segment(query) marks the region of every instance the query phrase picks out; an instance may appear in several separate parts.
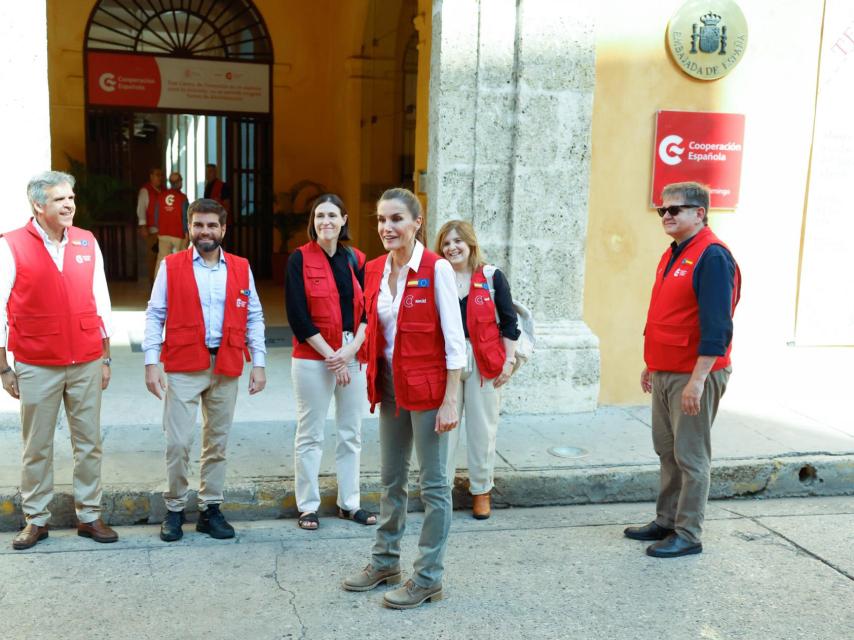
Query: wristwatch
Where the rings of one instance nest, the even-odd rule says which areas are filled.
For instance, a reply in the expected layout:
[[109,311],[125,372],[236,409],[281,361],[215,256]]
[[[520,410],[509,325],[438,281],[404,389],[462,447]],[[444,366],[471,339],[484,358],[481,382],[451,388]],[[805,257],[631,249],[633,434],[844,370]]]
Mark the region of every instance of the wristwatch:
[[112,358],[111,357],[107,357],[102,360],[103,365],[110,366],[111,366],[112,360]]
[[11,366],[7,366],[6,368],[1,371],[0,370],[0,375],[4,375],[12,371],[13,370]]

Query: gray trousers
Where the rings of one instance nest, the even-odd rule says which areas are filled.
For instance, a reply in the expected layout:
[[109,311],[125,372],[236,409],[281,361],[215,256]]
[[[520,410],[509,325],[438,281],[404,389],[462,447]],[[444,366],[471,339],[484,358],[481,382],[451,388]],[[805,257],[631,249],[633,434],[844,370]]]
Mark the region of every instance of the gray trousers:
[[379,570],[400,566],[400,544],[405,528],[408,500],[408,477],[412,448],[414,443],[420,470],[421,501],[424,505],[425,515],[418,546],[418,555],[414,563],[413,581],[425,589],[441,582],[443,574],[443,562],[452,515],[451,490],[447,482],[448,434],[437,434],[434,429],[437,410],[423,411],[410,411],[403,409],[396,415],[394,386],[390,368],[381,372],[383,393],[379,421],[382,493],[376,538],[372,553],[372,565]]
[[720,400],[724,394],[731,370],[727,368],[712,372],[707,377],[700,403],[700,413],[695,416],[684,415],[681,408],[681,394],[691,375],[684,373],[652,372],[652,433],[654,448],[660,460],[661,485],[657,503],[656,523],[660,526],[673,529],[682,537],[694,543],[700,542],[705,509],[710,486],[711,444],[710,433]]

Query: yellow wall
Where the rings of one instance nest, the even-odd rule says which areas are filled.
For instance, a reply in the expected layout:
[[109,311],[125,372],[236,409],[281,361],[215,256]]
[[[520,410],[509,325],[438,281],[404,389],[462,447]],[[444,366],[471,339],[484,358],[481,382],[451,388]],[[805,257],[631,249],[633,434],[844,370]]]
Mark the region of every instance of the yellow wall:
[[822,0],[745,0],[739,3],[748,22],[749,38],[746,54],[736,69],[720,81],[704,82],[687,77],[670,59],[665,42],[666,23],[682,1],[603,0],[597,26],[596,66],[584,317],[601,342],[601,403],[636,403],[643,400],[638,381],[642,366],[642,333],[654,268],[670,240],[661,230],[659,217],[649,208],[655,110],[663,109],[733,112],[747,115],[740,206],[735,213],[712,213],[711,226],[733,250],[744,277],[742,301],[736,313],[733,359],[735,369],[764,350],[783,345],[790,339],[794,323],[797,272],[811,136],[822,19]]
[[[359,214],[363,179],[367,182],[381,182],[387,179],[381,163],[370,166],[364,178],[361,172],[361,130],[364,61],[365,34],[372,32],[372,9],[385,19],[390,11],[400,12],[407,2],[400,0],[258,0],[254,3],[267,24],[274,46],[273,90],[274,118],[274,191],[283,192],[300,180],[313,180],[342,195],[352,210],[351,225],[356,240],[370,242],[376,234],[372,221]],[[86,23],[95,0],[47,0],[52,161],[56,168],[67,168],[66,154],[85,161],[85,136],[83,66],[83,51]],[[429,0],[420,0],[421,10],[426,16],[426,66],[420,65],[426,72],[420,82],[425,90],[419,92],[419,166],[426,169],[426,91],[429,73]],[[399,48],[394,36],[387,36],[390,51],[396,53]],[[407,37],[413,28],[410,15],[406,19]],[[402,22],[396,14],[389,19],[395,27]],[[399,62],[392,61],[387,64],[391,70],[400,68]]]

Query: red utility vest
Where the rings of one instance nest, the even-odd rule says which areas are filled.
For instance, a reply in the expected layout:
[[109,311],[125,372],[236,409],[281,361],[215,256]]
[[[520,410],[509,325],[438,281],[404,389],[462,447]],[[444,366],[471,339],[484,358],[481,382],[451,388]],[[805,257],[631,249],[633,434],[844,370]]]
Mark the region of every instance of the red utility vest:
[[474,356],[481,376],[486,379],[496,378],[501,372],[503,368],[506,354],[497,323],[495,306],[481,264],[472,275],[466,310],[466,324]]
[[[216,201],[224,206],[222,194],[224,184],[220,179],[216,178],[210,183],[210,188],[208,197]],[[232,216],[231,211],[227,211],[227,225],[232,225]]]
[[159,198],[161,191],[157,189],[149,182],[142,186],[148,192],[148,203],[146,211],[146,222],[147,226],[152,227],[156,226],[155,219],[155,207]]
[[[303,260],[303,279],[309,315],[323,338],[334,350],[338,350],[342,345],[343,326],[339,294],[329,262],[323,249],[315,242],[309,242],[299,247]],[[358,327],[364,306],[364,299],[362,289],[351,266],[351,271],[354,295],[353,302],[354,333]],[[294,336],[292,357],[315,360],[325,359],[308,343],[300,343]],[[352,248],[356,256],[358,267],[363,268],[367,256],[359,250]]]
[[[444,339],[438,310],[435,300],[435,264],[439,256],[425,249],[417,272],[409,269],[397,319],[397,328],[392,360],[393,376],[397,407],[409,410],[431,410],[439,407],[444,397],[447,374]],[[368,326],[366,340],[368,394],[372,412],[382,398],[380,371],[384,368],[385,339],[379,320],[377,302],[387,256],[381,256],[367,263],[365,273],[365,294]]]
[[[167,372],[190,372],[206,370],[210,365],[210,352],[205,343],[205,330],[204,319],[193,269],[193,247],[165,257],[167,280],[167,300],[166,333],[161,352],[161,360]],[[247,362],[251,359],[246,343],[249,294],[249,264],[247,259],[223,252],[227,271],[225,303],[221,343],[216,356],[214,374],[237,377],[243,372],[244,358]]]
[[[652,293],[644,335],[644,357],[647,368],[651,371],[660,371],[686,373],[692,372],[697,362],[700,337],[699,307],[693,285],[694,269],[708,246],[715,244],[727,248],[707,226],[692,238],[676,260],[666,276],[664,272],[672,254],[671,249],[666,250],[660,261]],[[740,297],[741,274],[736,263],[731,310],[733,314]],[[731,343],[724,356],[718,357],[711,371],[730,366]]]
[[98,314],[93,291],[96,240],[89,231],[74,227],[67,228],[67,244],[64,251],[63,272],[59,271],[46,249],[42,238],[31,222],[23,227],[5,234],[15,262],[16,276],[7,305],[9,331],[8,348],[15,353],[15,361],[42,366],[62,366],[90,362],[103,356],[102,321]]
[[158,229],[158,234],[173,237],[182,238],[186,235],[186,231],[183,220],[183,215],[184,205],[187,201],[187,197],[179,190],[170,188],[161,192],[157,200],[158,208],[158,217],[154,224]]

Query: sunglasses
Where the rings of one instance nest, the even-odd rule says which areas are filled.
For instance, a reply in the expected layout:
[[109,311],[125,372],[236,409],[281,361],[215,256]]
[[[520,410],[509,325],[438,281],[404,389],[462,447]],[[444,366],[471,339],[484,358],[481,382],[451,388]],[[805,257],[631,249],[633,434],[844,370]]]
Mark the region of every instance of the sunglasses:
[[671,217],[675,217],[681,213],[683,209],[699,208],[699,205],[682,204],[684,205],[675,205],[667,207],[660,207],[656,209],[660,217],[664,217],[665,214],[669,214]]

